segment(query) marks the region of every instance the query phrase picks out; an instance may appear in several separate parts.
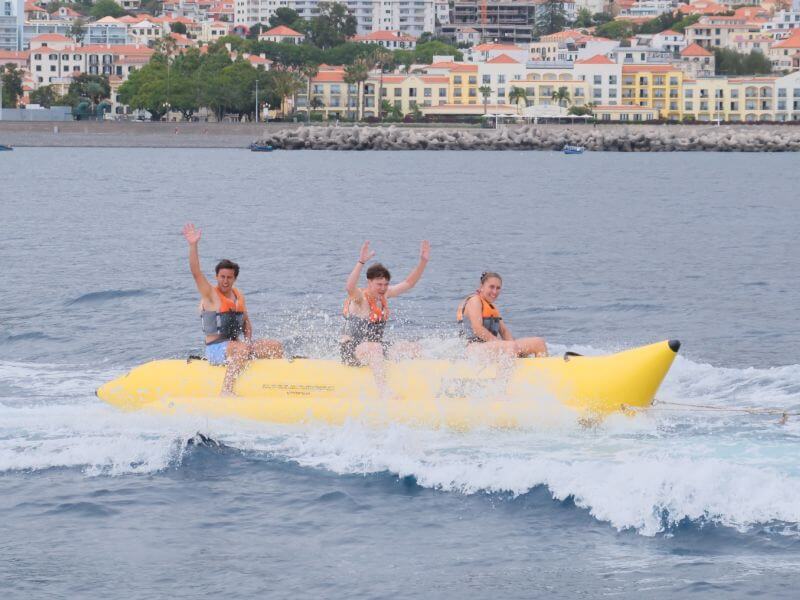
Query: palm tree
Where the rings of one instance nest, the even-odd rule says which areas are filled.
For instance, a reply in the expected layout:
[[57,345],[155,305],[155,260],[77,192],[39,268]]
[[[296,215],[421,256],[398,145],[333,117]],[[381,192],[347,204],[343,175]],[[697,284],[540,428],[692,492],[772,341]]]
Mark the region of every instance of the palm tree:
[[382,105],[383,93],[383,75],[386,68],[394,63],[393,53],[382,46],[376,46],[372,53],[371,57],[375,68],[379,69],[379,83],[375,102],[378,119],[382,121],[383,115]]
[[488,85],[483,85],[477,89],[483,97],[484,113],[485,116],[487,113],[487,106],[489,97],[492,91],[491,87]]
[[366,60],[362,59],[358,59],[352,64],[345,67],[344,82],[350,85],[357,85],[356,108],[356,120],[361,121],[362,94],[361,92],[363,83],[369,78],[369,66]]
[[317,76],[319,69],[319,64],[315,62],[306,62],[301,66],[300,71],[306,80],[307,89],[306,100],[307,116],[306,123],[310,122],[311,104],[311,97],[312,79]]
[[551,99],[555,102],[557,102],[559,106],[567,106],[572,103],[570,94],[566,87],[559,87],[557,91],[553,92]]
[[525,89],[517,86],[512,86],[511,90],[509,91],[508,96],[509,103],[516,104],[518,112],[520,112],[520,101],[523,101],[527,107],[527,95]]
[[287,98],[292,97],[303,88],[304,83],[299,75],[292,71],[280,69],[269,70],[273,91],[281,99],[280,108],[282,116],[286,116],[285,104]]

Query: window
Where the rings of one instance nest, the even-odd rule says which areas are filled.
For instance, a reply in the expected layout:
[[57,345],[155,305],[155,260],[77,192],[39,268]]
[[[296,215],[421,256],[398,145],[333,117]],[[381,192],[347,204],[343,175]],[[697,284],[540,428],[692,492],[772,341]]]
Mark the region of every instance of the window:
[[596,99],[600,99],[602,96],[602,89],[600,88],[593,88],[593,98]]
[[477,85],[477,76],[469,76],[468,81],[470,85]]
[[700,110],[703,111],[707,111],[708,109],[708,102],[706,101],[701,101],[700,104]]
[[439,88],[439,98],[446,98],[447,96],[447,89],[445,88]]
[[477,90],[474,88],[470,88],[468,91],[468,93],[469,97],[473,98],[477,96]]
[[616,88],[610,88],[609,91],[609,97],[612,98],[616,98],[618,94],[618,92]]
[[413,98],[416,97],[417,97],[417,89],[415,88],[409,88],[408,93],[409,97]]
[[779,88],[778,90],[778,94],[777,94],[779,98],[786,98],[787,96],[787,90],[784,88]]
[[730,97],[733,98],[738,98],[739,96],[739,90],[737,89],[733,89],[732,91],[731,89]]
[[455,89],[454,90],[454,97],[459,98],[462,96],[462,92],[461,88],[457,88]]
[[505,95],[505,88],[501,88],[503,87],[499,88],[497,93],[498,97],[504,97]]
[[424,97],[432,97],[432,88],[424,88]]
[[670,77],[669,81],[669,85],[672,86],[677,86],[678,84],[678,78],[673,76],[674,77]]
[[402,89],[400,88],[396,88],[393,90],[393,94],[395,98],[401,97],[402,93]]
[[693,109],[693,102],[690,101],[686,101],[684,105],[684,110],[687,111],[692,111]]
[[56,54],[50,54],[48,58],[50,59],[48,60],[58,60],[58,55]]
[[[506,79],[505,75],[501,74],[499,75],[498,76],[498,82],[499,84],[503,84],[506,83]],[[472,83],[471,81],[470,83]]]
[[462,77],[459,75],[456,76],[455,75],[453,81],[454,85],[461,85],[462,83]]
[[730,103],[730,110],[733,111],[737,111],[739,110],[738,103],[739,102],[733,101],[731,102]]
[[616,85],[617,83],[617,76],[615,75],[610,75],[609,78],[609,85]]
[[594,85],[601,85],[602,83],[602,76],[600,75],[594,75],[593,77],[593,81]]
[[333,95],[339,95],[341,92],[341,86],[338,84],[332,84],[330,87],[330,94]]
[[490,84],[491,82],[491,76],[487,74],[484,74],[482,77],[482,83],[485,84]]
[[780,110],[786,110],[786,101],[784,100],[779,100],[777,104],[777,109]]

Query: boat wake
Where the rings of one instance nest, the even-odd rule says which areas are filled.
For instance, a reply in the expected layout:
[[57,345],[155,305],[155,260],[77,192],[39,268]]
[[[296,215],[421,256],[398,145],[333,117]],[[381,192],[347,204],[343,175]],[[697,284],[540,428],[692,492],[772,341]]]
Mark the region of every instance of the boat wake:
[[[593,428],[583,428],[568,414],[534,423],[522,430],[477,429],[469,432],[396,426],[377,430],[355,422],[341,426],[287,426],[186,416],[168,417],[138,413],[123,413],[95,399],[93,392],[98,385],[119,373],[66,366],[0,362],[0,476],[58,469],[77,469],[89,476],[122,476],[188,468],[187,457],[198,451],[218,453],[221,461],[232,454],[256,461],[273,461],[350,476],[388,473],[397,478],[412,478],[418,485],[449,493],[523,495],[545,487],[554,500],[571,502],[619,530],[631,529],[648,536],[668,533],[688,522],[800,536],[800,467],[796,460],[800,431],[800,416],[780,425],[774,415],[689,409],[651,410],[631,418],[618,415]],[[661,401],[726,408],[772,408],[800,412],[800,364],[758,370],[722,368],[678,357],[658,395]],[[592,348],[575,348],[583,353],[600,353]]]

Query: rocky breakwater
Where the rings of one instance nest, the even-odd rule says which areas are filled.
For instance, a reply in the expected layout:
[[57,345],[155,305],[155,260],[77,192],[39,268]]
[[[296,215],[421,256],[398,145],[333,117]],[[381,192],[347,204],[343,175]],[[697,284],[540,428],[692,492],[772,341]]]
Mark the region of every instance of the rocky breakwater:
[[303,127],[269,132],[259,143],[270,145],[277,149],[348,150],[560,150],[566,145],[582,146],[591,151],[648,152],[685,151],[708,151],[775,152],[800,151],[800,127],[786,126],[635,126],[605,125],[596,127],[588,126],[573,127],[557,126],[514,126],[495,129],[449,129],[363,126],[345,127]]

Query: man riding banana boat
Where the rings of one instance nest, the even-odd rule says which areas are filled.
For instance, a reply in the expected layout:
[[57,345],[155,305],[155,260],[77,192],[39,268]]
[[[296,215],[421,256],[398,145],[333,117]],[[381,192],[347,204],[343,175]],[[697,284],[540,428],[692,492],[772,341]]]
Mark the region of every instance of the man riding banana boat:
[[183,234],[189,245],[189,257],[190,269],[201,297],[201,318],[205,341],[205,357],[211,365],[226,365],[226,371],[221,392],[225,395],[232,395],[236,378],[249,360],[261,358],[282,358],[284,349],[279,341],[267,339],[252,340],[252,325],[248,314],[244,295],[234,286],[239,274],[239,265],[227,259],[222,260],[216,265],[215,272],[217,285],[213,287],[203,273],[200,265],[198,245],[202,232],[191,223],[184,226]]
[[344,304],[343,313],[345,320],[343,335],[340,341],[341,359],[344,364],[352,366],[370,366],[378,382],[382,383],[385,378],[385,358],[397,358],[416,354],[416,346],[406,342],[388,343],[384,338],[385,328],[389,318],[389,310],[388,299],[396,297],[409,291],[417,284],[424,271],[430,257],[430,243],[424,240],[421,245],[419,263],[403,281],[394,285],[390,285],[391,275],[388,269],[379,263],[371,265],[366,271],[367,287],[362,289],[358,287],[358,281],[362,270],[368,261],[374,257],[375,252],[370,250],[368,240],[362,246],[359,257],[346,282],[347,299]]

